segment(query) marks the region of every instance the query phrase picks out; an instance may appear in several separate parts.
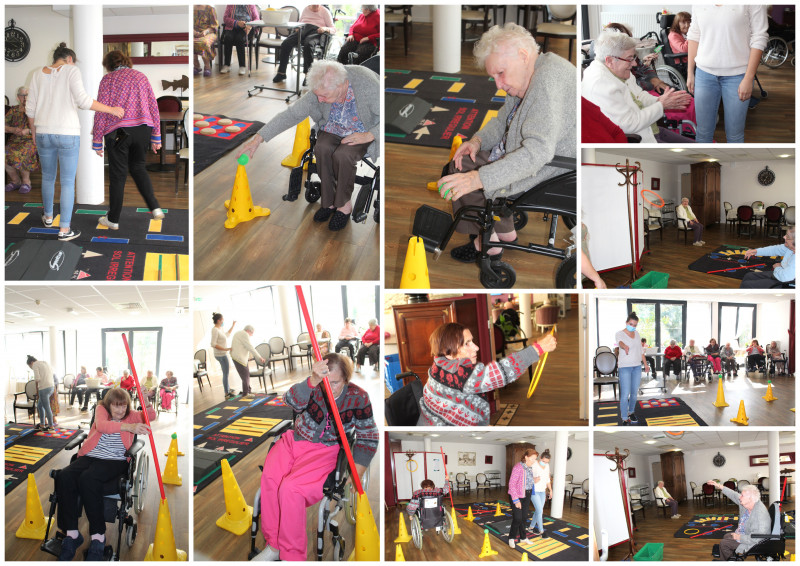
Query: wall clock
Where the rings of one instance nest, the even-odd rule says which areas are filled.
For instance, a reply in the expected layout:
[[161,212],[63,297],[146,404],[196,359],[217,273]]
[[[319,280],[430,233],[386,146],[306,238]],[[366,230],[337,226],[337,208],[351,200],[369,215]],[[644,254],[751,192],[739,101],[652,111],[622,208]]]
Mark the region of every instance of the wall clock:
[[757,178],[758,182],[763,186],[768,186],[774,183],[775,179],[775,173],[766,166],[765,168],[758,173]]
[[12,18],[5,29],[5,57],[6,61],[15,62],[23,60],[30,53],[31,41],[27,33],[23,29],[16,27],[16,23]]
[[714,457],[713,456],[712,463],[717,467],[722,467],[724,466],[726,462],[726,458],[718,452]]

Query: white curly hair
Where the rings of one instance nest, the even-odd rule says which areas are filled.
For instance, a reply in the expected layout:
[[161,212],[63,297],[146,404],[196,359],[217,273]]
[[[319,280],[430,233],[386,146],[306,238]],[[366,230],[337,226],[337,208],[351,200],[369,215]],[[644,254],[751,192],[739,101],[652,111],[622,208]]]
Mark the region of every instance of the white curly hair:
[[634,48],[637,44],[637,40],[627,35],[616,30],[608,30],[601,33],[594,42],[594,47],[596,59],[604,63],[607,57],[621,57],[624,52]]
[[324,91],[330,91],[348,82],[347,72],[344,65],[336,61],[328,60],[319,60],[314,62],[306,76],[308,85],[311,91],[316,92],[319,90]]
[[523,49],[532,55],[539,53],[539,46],[529,31],[523,27],[513,22],[508,22],[502,26],[496,25],[492,27],[482,35],[480,39],[475,45],[473,52],[477,66],[481,68],[485,68],[485,61],[492,53],[496,52],[505,47],[512,47],[515,54],[518,49]]

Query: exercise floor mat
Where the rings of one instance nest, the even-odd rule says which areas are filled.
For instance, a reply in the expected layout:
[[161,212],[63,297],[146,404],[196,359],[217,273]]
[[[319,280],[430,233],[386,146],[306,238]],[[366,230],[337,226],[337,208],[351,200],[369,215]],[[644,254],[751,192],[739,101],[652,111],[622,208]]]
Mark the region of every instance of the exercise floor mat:
[[734,533],[737,527],[739,518],[737,514],[699,514],[693,516],[690,520],[679,528],[674,534],[674,538],[688,538],[698,540],[721,539],[728,533]]
[[749,259],[744,259],[744,252],[748,247],[724,245],[702,256],[688,266],[689,270],[741,280],[748,273],[753,272],[772,271],[773,266],[783,259],[779,256],[755,256]]
[[[529,560],[576,561],[588,561],[589,532],[588,528],[544,515],[543,520],[545,537],[533,537],[516,545],[516,549],[521,553],[527,553]],[[499,500],[499,502],[479,502],[455,505],[456,512],[460,515],[459,522],[463,525],[470,507],[475,518],[474,523],[501,540],[504,545],[508,544],[512,516],[510,503]],[[526,528],[532,517],[531,509],[525,521]],[[495,516],[499,503],[501,515]]]
[[16,423],[6,423],[5,428],[5,495],[9,493],[20,484],[26,481],[29,473],[33,473],[63,449],[72,437],[77,434],[78,430],[55,427],[53,431],[44,431],[36,430],[33,425]]
[[[635,412],[639,423],[631,426],[706,426],[705,422],[681,399],[676,397],[671,398],[639,400]],[[594,426],[622,426],[622,421],[619,414],[619,401],[612,401],[602,402],[594,401]]]
[[[493,79],[484,75],[450,75],[428,72],[392,69],[385,69],[385,95],[397,95],[412,101],[415,96],[432,105],[410,134],[386,127],[385,141],[390,142],[424,146],[450,148],[455,137],[469,138],[498,113],[505,100],[506,93],[496,87]],[[387,125],[391,123],[393,117],[386,116]]]
[[[194,415],[194,434],[193,443],[195,448],[207,453],[213,451],[222,454],[232,466],[267,439],[275,426],[286,420],[292,420],[292,408],[286,405],[275,394],[252,394],[247,396],[236,396]],[[194,494],[197,494],[221,474],[218,460],[210,469],[204,469],[202,475],[195,469],[194,486]]]
[[[207,114],[200,112],[208,126],[201,128],[195,125],[193,129],[194,133],[193,139],[194,147],[194,175],[198,174],[218,160],[228,152],[234,149],[246,141],[260,129],[264,126],[264,122],[243,120],[222,115]],[[230,126],[235,126],[241,129],[237,132],[226,132],[225,129]],[[214,129],[214,133],[199,133],[204,128]],[[219,120],[231,120],[230,124],[220,125]]]

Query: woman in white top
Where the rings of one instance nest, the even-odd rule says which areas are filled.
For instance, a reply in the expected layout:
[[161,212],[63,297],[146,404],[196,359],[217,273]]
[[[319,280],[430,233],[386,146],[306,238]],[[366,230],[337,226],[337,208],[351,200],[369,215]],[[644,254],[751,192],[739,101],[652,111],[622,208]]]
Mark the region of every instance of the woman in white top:
[[[54,430],[54,419],[49,398],[53,395],[55,385],[53,377],[53,370],[47,361],[39,361],[34,357],[30,355],[27,358],[27,364],[33,371],[35,381],[38,393],[38,399],[37,404],[40,420],[40,424],[36,426],[45,430]],[[48,422],[45,426],[45,420]]]
[[[543,512],[546,499],[552,499],[551,477],[549,463],[551,457],[549,449],[545,449],[539,456],[538,461],[534,462],[532,466],[532,472],[534,480],[534,491],[531,497],[531,502],[534,507],[534,512],[529,527],[533,532],[533,536],[544,536],[543,521]],[[535,528],[538,524],[538,530]]]
[[80,142],[80,126],[77,108],[109,113],[121,119],[124,115],[124,109],[120,107],[109,107],[92,99],[85,91],[80,71],[76,65],[76,54],[62,42],[55,50],[52,64],[33,74],[25,109],[31,129],[34,135],[42,171],[43,225],[48,228],[53,227],[55,182],[57,172],[60,166],[60,217],[58,239],[64,241],[72,240],[80,236],[80,231],[70,227],[75,195],[75,179],[77,170]]
[[755,75],[768,39],[768,25],[765,5],[723,5],[706,4],[692,6],[692,21],[687,35],[688,49],[687,89],[694,94],[697,125],[696,142],[701,143],[712,143],[721,98],[723,102],[725,131],[727,143],[744,143],[744,128]]
[[223,379],[223,385],[226,398],[234,396],[235,393],[229,389],[228,380],[229,369],[228,352],[232,349],[227,346],[227,339],[231,334],[237,321],[234,321],[228,331],[224,332],[222,328],[224,321],[222,313],[213,313],[212,319],[214,324],[211,333],[211,344],[214,356],[222,369]]
[[692,210],[689,204],[689,199],[685,197],[681,199],[681,204],[676,209],[676,215],[678,219],[683,221],[686,228],[693,230],[694,246],[702,247],[705,243],[701,238],[703,233],[704,227],[697,219]]
[[639,386],[640,384],[643,364],[645,373],[649,372],[649,367],[644,355],[640,335],[636,329],[639,320],[635,312],[631,312],[627,317],[626,328],[616,333],[615,340],[618,346],[618,367],[620,390],[620,419],[623,425],[639,424],[635,411]]
[[678,503],[669,493],[666,489],[663,481],[659,481],[654,491],[656,498],[662,499],[664,504],[670,507],[671,511],[671,519],[677,519],[681,517],[681,515],[677,513]]

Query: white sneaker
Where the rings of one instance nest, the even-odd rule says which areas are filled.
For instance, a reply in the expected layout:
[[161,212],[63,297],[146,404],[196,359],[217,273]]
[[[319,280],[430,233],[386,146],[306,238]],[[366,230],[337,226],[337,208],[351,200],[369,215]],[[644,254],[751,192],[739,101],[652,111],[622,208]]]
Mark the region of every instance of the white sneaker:
[[159,208],[152,210],[152,214],[155,219],[163,219],[165,215],[164,215],[163,211]]
[[110,222],[107,217],[108,216],[103,216],[99,218],[98,223],[107,227],[112,230],[118,230],[119,228],[119,224],[117,223]]
[[238,71],[239,76],[243,76],[246,74],[246,70],[244,67],[240,67]]
[[671,519],[677,519],[681,516],[679,515],[675,515],[671,516]]
[[279,550],[276,549],[268,545],[262,552],[255,556],[252,560],[255,561],[279,561]]
[[695,242],[692,244],[693,246],[702,247],[703,245],[703,243],[698,241],[699,242]]
[[508,545],[509,543],[510,548],[514,549],[515,547],[515,541],[513,538],[509,538]]
[[700,240],[700,243],[704,245],[706,244],[706,242],[702,240]]
[[227,65],[225,65],[221,68],[220,73],[225,74],[230,72],[230,67]]

